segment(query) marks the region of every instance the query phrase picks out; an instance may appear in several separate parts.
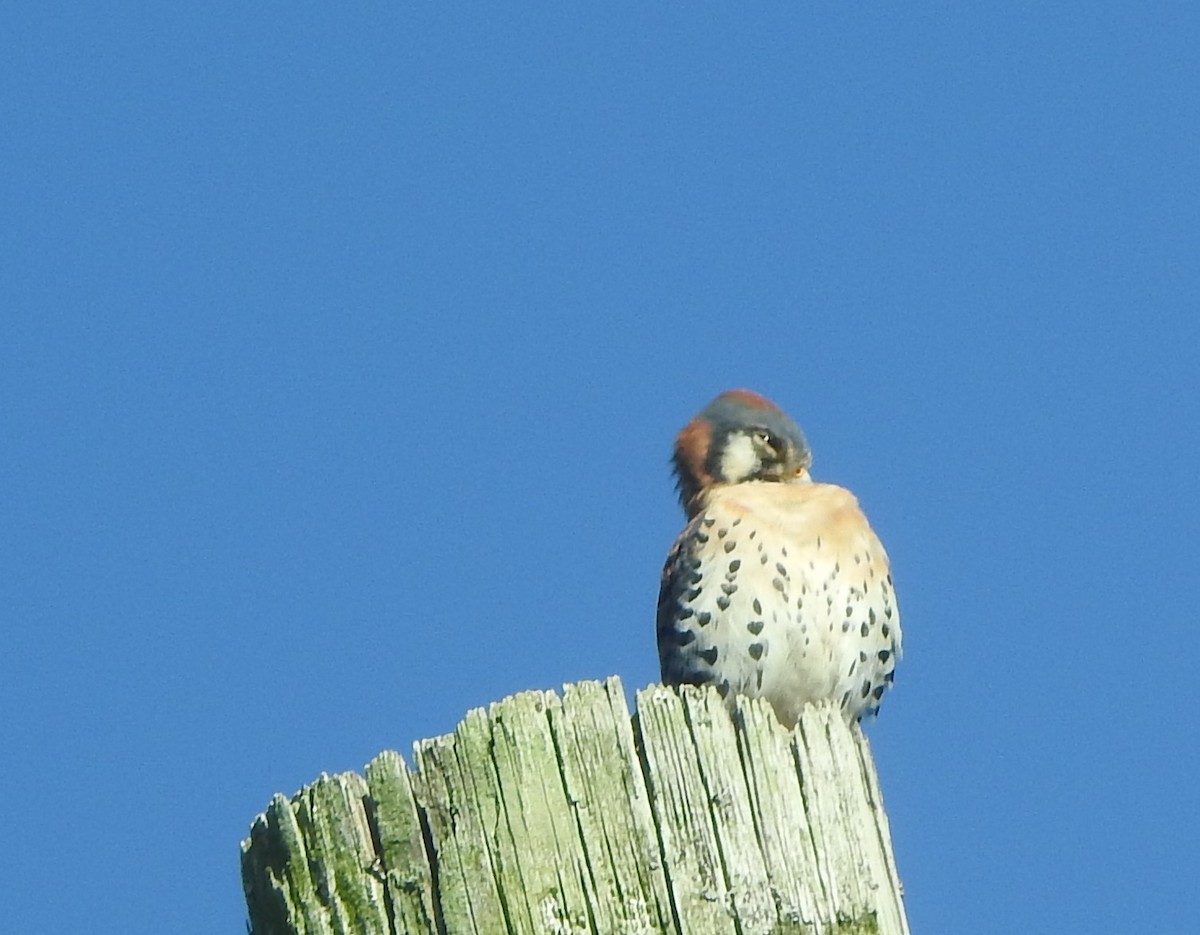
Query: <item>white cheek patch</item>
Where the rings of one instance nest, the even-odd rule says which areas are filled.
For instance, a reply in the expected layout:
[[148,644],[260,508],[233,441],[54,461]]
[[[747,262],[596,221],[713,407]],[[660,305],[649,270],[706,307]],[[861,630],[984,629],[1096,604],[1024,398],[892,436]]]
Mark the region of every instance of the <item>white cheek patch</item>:
[[729,440],[721,455],[720,467],[723,481],[734,483],[743,481],[757,472],[762,464],[751,439],[745,435],[737,435]]

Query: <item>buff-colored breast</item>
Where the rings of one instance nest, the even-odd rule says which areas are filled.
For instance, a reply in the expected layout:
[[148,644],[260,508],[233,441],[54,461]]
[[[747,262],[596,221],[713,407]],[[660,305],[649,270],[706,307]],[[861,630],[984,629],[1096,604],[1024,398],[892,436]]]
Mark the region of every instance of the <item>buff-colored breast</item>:
[[673,684],[714,684],[727,696],[735,693],[763,697],[771,703],[783,723],[794,725],[804,704],[827,698],[836,700],[851,720],[876,710],[892,678],[901,643],[900,623],[886,554],[850,491],[829,484],[751,482],[710,488],[702,508],[679,536],[664,568],[658,611],[658,642],[664,683]]

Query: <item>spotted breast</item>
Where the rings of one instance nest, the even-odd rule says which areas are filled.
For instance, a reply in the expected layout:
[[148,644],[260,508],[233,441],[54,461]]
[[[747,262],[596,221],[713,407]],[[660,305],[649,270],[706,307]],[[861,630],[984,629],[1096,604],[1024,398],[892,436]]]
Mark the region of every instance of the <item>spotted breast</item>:
[[[681,492],[690,519],[671,550],[663,572],[657,615],[658,646],[664,684],[713,684],[727,697],[737,694],[766,698],[784,725],[794,726],[805,703],[834,698],[849,719],[876,712],[890,683],[901,651],[901,629],[887,555],[852,494],[839,486],[812,482],[808,475],[809,454],[798,428],[770,403],[742,390],[743,396],[721,396],[699,416],[704,430],[680,433],[685,450],[675,452]],[[697,451],[686,450],[686,443],[701,436]]]

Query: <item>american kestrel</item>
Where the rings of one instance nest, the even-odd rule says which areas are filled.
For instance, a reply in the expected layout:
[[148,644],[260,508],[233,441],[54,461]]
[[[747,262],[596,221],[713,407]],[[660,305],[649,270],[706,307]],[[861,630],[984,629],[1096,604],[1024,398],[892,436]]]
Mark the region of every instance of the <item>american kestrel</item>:
[[852,494],[844,488],[810,480],[811,454],[800,428],[772,402],[749,390],[734,390],[719,395],[677,435],[673,459],[680,499],[689,520],[670,552],[664,567],[657,612],[657,638],[664,684],[715,685],[726,699],[735,694],[766,698],[785,727],[793,727],[806,703],[833,698],[851,721],[877,711],[901,651],[901,627],[886,553]]

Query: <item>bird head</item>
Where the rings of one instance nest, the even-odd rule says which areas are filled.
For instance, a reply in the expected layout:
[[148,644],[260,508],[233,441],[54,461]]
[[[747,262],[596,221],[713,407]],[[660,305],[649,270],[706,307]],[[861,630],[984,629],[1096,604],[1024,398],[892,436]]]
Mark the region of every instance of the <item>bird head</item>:
[[714,486],[756,481],[791,483],[810,481],[811,452],[799,427],[771,401],[749,390],[740,389],[724,392],[708,404],[677,436],[673,459],[680,499],[689,518],[702,509],[705,494]]

